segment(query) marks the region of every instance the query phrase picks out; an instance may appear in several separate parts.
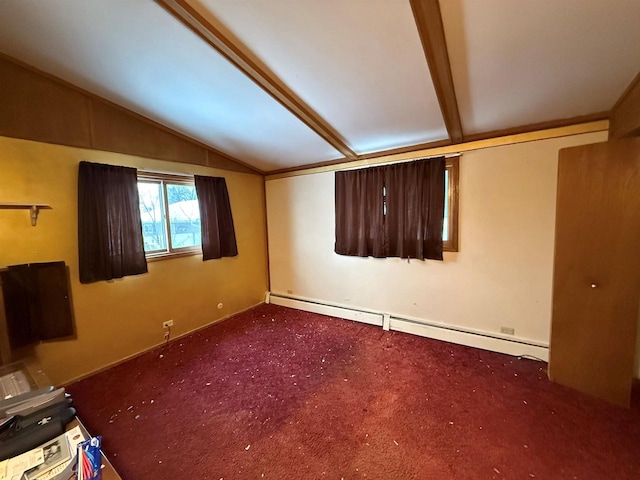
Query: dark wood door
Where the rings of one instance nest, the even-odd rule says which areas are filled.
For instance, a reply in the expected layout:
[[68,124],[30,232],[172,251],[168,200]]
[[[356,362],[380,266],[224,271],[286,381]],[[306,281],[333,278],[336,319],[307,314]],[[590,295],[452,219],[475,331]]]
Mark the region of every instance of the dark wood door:
[[640,296],[640,139],[634,139],[582,146],[560,150],[559,160],[552,318],[549,369],[549,379],[624,407],[629,405],[635,353],[635,342]]

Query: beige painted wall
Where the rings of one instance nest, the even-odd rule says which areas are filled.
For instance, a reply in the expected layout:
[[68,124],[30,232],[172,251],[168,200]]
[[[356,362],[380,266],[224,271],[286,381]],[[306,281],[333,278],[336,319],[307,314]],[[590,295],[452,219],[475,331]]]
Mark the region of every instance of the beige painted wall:
[[444,262],[346,257],[334,254],[334,173],[328,172],[266,181],[271,292],[378,311],[492,333],[499,333],[501,325],[514,328],[516,337],[548,344],[550,333],[558,150],[565,147],[605,141],[608,135],[603,132],[484,149],[464,153],[460,162],[460,253],[444,253]]
[[[35,348],[36,356],[54,382],[64,383],[162,343],[163,336],[162,321],[174,319],[173,336],[180,335],[262,302],[267,283],[264,182],[261,176],[131,156],[0,137],[0,202],[37,202],[51,204],[52,210],[41,211],[36,228],[31,226],[27,210],[0,210],[0,267],[22,263],[64,260],[69,266],[77,339],[42,343]],[[83,160],[164,171],[217,176],[224,176],[227,181],[240,256],[204,262],[199,255],[149,263],[149,273],[114,281],[83,285],[78,280],[77,215],[77,179],[78,163]],[[216,307],[219,301],[225,305],[221,310]]]

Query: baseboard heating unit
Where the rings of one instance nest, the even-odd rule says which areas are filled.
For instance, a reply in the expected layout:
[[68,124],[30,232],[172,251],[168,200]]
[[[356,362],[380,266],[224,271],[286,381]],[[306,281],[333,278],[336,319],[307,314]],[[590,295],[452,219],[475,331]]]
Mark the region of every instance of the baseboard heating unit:
[[506,354],[533,358],[547,362],[550,350],[547,344],[517,337],[505,336],[479,330],[458,327],[450,325],[426,321],[421,319],[398,316],[390,313],[372,311],[300,297],[268,292],[265,297],[265,302],[311,312],[360,322],[382,327],[386,330],[392,330],[482,349]]

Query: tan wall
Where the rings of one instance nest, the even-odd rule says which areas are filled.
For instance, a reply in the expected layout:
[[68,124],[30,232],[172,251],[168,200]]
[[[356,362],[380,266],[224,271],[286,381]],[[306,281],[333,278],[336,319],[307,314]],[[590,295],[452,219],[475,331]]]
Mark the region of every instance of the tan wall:
[[[260,303],[267,288],[264,182],[262,176],[119,154],[0,137],[0,202],[35,202],[51,204],[52,210],[41,211],[36,228],[31,226],[27,210],[0,210],[0,267],[22,263],[64,260],[69,266],[77,339],[42,343],[35,348],[36,356],[54,382],[64,383],[160,344],[163,338],[162,322],[172,318],[175,322],[172,335],[180,335]],[[114,281],[83,285],[78,280],[77,216],[77,179],[78,163],[83,160],[171,172],[224,176],[227,181],[236,231],[239,253],[238,257],[203,262],[200,255],[149,263],[149,273]],[[219,301],[225,305],[221,310],[216,307]]]
[[607,132],[601,132],[465,152],[460,161],[460,253],[444,253],[444,262],[347,257],[334,254],[334,172],[321,173],[266,181],[271,291],[336,304],[372,310],[499,335],[501,326],[515,328],[515,337],[548,344],[550,334],[558,149],[570,146],[605,141]]

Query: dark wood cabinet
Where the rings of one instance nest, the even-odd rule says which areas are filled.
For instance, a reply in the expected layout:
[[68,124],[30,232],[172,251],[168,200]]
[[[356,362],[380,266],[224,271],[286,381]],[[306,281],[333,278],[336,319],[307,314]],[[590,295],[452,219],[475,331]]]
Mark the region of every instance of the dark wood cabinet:
[[7,333],[11,349],[19,348],[41,340],[45,340],[70,336],[74,333],[73,326],[69,284],[67,268],[64,262],[36,263],[12,266],[0,272]]

